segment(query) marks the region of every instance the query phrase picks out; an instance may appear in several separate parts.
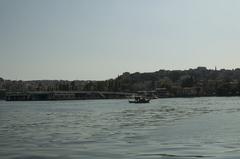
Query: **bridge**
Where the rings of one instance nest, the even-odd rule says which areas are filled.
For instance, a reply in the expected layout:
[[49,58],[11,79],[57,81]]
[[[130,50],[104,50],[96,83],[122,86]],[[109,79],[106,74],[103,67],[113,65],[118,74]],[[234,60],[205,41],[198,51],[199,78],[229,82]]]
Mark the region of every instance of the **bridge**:
[[7,92],[5,97],[6,101],[29,101],[48,100],[76,100],[95,99],[126,99],[134,95],[134,93],[118,92],[97,91],[63,91],[43,92],[34,92],[28,91],[30,92]]

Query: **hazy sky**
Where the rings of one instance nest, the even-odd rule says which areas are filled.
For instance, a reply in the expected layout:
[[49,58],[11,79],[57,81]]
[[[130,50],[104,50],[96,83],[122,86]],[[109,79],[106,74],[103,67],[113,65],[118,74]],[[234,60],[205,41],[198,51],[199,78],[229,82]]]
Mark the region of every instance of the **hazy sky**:
[[94,79],[99,80],[113,78],[124,72],[147,72],[156,71],[160,69],[183,69],[194,68],[198,66],[205,66],[209,68],[235,68],[240,67],[240,0],[0,0],[0,77],[8,79],[28,80],[37,79],[54,79],[79,80]]

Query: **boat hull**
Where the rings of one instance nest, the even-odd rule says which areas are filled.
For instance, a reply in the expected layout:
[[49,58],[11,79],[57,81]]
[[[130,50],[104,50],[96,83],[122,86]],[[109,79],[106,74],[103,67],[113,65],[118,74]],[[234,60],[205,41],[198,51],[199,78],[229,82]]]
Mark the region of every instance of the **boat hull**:
[[151,102],[149,101],[151,100],[146,100],[144,101],[129,101],[129,103],[142,104]]

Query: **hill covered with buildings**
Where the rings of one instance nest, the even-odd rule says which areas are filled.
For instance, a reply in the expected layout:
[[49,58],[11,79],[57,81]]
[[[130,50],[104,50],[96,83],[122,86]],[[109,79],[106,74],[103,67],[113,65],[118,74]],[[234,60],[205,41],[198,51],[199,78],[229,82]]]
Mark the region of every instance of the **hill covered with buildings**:
[[155,72],[141,73],[137,72],[133,73],[126,72],[114,79],[110,79],[103,81],[81,81],[77,80],[73,81],[59,80],[34,80],[36,81],[7,80],[0,77],[0,96],[3,98],[6,92],[45,92],[62,91],[66,92],[71,91],[89,91],[120,92],[124,92],[146,94],[157,97],[175,97],[198,96],[235,96],[240,95],[240,69],[227,70],[225,69],[218,70],[214,69],[208,69],[205,67],[199,67],[195,69],[181,70],[160,70]]

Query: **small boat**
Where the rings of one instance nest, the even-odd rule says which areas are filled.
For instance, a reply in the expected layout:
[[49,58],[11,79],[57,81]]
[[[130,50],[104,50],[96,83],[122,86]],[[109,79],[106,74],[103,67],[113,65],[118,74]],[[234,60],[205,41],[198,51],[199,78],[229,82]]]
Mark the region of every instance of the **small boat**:
[[150,101],[151,100],[144,97],[135,97],[134,100],[129,100],[129,103],[137,103],[135,104],[140,103],[149,103]]

